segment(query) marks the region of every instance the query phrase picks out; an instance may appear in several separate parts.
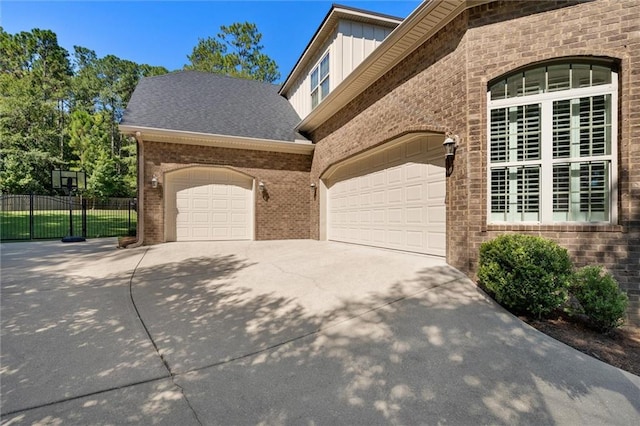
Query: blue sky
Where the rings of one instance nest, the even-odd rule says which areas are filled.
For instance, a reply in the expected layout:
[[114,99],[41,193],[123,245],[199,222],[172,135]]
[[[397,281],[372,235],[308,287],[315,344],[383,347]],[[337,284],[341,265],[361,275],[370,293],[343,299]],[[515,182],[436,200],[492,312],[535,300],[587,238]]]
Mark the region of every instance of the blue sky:
[[77,1],[28,1],[0,0],[0,25],[11,34],[36,28],[53,30],[58,36],[58,43],[72,54],[74,45],[84,46],[95,51],[99,57],[111,54],[143,64],[160,65],[172,70],[181,69],[199,39],[217,35],[221,25],[247,21],[256,23],[263,37],[264,52],[278,63],[283,80],[288,74],[333,3],[369,10],[406,18],[421,1],[372,1],[350,0],[322,1],[314,0],[278,1],[265,0],[261,1]]

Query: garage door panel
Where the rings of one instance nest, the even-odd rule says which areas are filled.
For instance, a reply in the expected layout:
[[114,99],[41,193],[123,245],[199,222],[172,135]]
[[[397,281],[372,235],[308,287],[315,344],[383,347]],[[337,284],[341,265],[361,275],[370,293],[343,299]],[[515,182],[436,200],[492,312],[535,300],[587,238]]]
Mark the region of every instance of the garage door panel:
[[249,235],[247,234],[247,230],[243,227],[239,227],[237,228],[231,228],[231,239],[238,239],[242,240],[245,239],[249,239]]
[[231,191],[231,195],[235,197],[243,197],[246,193],[247,188],[246,188],[234,184],[229,186],[229,187]]
[[176,234],[177,238],[182,239],[187,238],[189,235],[189,231],[187,228],[178,226],[176,229]]
[[392,204],[395,203],[399,203],[403,202],[403,189],[405,188],[390,188],[387,192],[387,201]]
[[417,181],[424,179],[424,168],[417,164],[411,164],[411,163],[406,166],[405,170],[406,174],[406,182]]
[[211,221],[214,227],[216,227],[220,225],[225,225],[230,222],[230,217],[228,213],[226,212],[213,212],[211,215]]
[[383,190],[376,190],[371,194],[373,195],[372,200],[373,205],[383,205],[385,202],[385,191]]
[[206,186],[212,191],[211,195],[216,196],[225,197],[230,195],[231,194],[231,190],[229,186],[227,185],[218,184],[215,184]]
[[386,221],[386,210],[377,209],[372,211],[372,215],[373,223],[377,225],[384,224]]
[[446,248],[446,236],[444,232],[438,233],[434,233],[436,232],[430,234],[428,242],[428,246],[431,250],[438,251],[444,251]]
[[433,224],[446,224],[446,210],[444,207],[436,206],[428,207],[428,212],[429,222]]
[[407,246],[417,250],[424,246],[424,232],[420,231],[406,231],[406,240]]
[[425,186],[422,182],[418,184],[411,184],[405,188],[406,196],[406,200],[408,203],[415,202],[419,202],[424,198],[424,194]]
[[193,212],[189,214],[189,220],[191,223],[198,224],[202,224],[206,225],[209,221],[209,213],[205,211],[206,212]]
[[[244,211],[249,209],[248,201],[246,199],[242,198],[236,198],[231,200],[231,206],[232,210],[242,210]],[[228,205],[228,202],[225,204]]]
[[366,192],[360,195],[360,206],[367,206],[367,207],[371,205],[371,194],[370,192]]
[[328,184],[327,237],[332,240],[372,245],[441,256],[445,256],[446,242],[445,174],[440,148],[436,151],[430,147],[435,143],[424,140],[416,140],[376,153],[347,165],[341,166]]
[[418,226],[424,223],[424,207],[408,207],[406,210],[406,220],[407,224],[412,225],[416,225]]
[[209,210],[210,206],[210,200],[207,198],[203,199],[199,198],[194,198],[191,204],[191,208],[194,209]]
[[400,229],[388,229],[387,232],[387,241],[393,246],[397,247],[402,246],[403,241],[404,231]]
[[359,212],[359,222],[364,225],[369,225],[371,222],[371,212],[367,210],[365,210]]
[[403,222],[403,209],[399,208],[392,208],[388,210],[388,223],[391,225],[395,225],[402,224]]
[[224,239],[222,240],[230,239],[231,237],[229,228],[225,226],[226,227],[215,227],[211,228],[211,238],[216,239]]
[[395,184],[399,184],[403,182],[403,176],[402,169],[399,167],[391,169],[390,168],[387,172],[387,183],[392,185]]
[[364,176],[363,179],[360,180],[359,184],[359,188],[360,190],[364,190],[366,191],[371,189],[372,187],[372,185],[371,180],[369,176]]
[[347,213],[348,217],[348,222],[351,224],[355,224],[359,223],[358,212],[359,211],[350,211]]
[[231,213],[231,223],[237,226],[238,225],[244,225],[247,221],[249,216],[245,213],[239,212],[235,213]]
[[181,197],[176,200],[176,205],[178,209],[185,209],[189,207],[190,200],[188,198],[184,197]]
[[429,182],[427,186],[427,192],[429,199],[436,201],[443,200],[446,194],[446,189],[444,181],[438,181],[434,182]]
[[385,173],[383,172],[375,172],[371,177],[373,187],[380,187],[380,186],[385,184],[386,182],[385,177]]

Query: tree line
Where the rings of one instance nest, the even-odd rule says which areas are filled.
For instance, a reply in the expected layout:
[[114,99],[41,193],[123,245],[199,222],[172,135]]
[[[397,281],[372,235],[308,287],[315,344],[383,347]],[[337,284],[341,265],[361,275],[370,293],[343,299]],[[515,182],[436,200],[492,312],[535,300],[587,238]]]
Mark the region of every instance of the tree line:
[[[140,64],[111,55],[98,57],[94,50],[75,45],[72,54],[60,46],[55,33],[49,30],[35,29],[10,35],[0,26],[0,193],[27,194],[54,194],[51,184],[51,171],[56,169],[85,171],[87,181],[86,196],[94,198],[125,196],[135,196],[137,180],[136,147],[135,139],[119,134],[118,125],[128,102],[140,78],[165,74],[169,72],[165,67]],[[280,77],[276,63],[262,52],[261,35],[253,23],[236,23],[230,26],[223,26],[215,38],[199,39],[184,68],[272,82]]]

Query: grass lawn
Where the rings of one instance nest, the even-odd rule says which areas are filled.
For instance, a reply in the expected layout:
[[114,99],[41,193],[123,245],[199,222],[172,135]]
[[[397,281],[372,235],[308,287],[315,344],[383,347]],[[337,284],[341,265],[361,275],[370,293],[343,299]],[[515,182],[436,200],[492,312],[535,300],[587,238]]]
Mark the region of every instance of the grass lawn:
[[[135,211],[131,211],[130,216],[128,210],[92,210],[88,209],[86,217],[87,232],[85,237],[92,238],[126,236],[129,229],[135,230],[137,216]],[[31,239],[50,239],[61,238],[69,235],[69,212],[64,210],[56,211],[34,211],[33,224],[33,233]],[[1,241],[16,240],[30,240],[30,231],[29,211],[8,212],[2,211],[0,215],[0,237]],[[82,215],[80,211],[73,211],[73,224],[74,236],[82,236]]]

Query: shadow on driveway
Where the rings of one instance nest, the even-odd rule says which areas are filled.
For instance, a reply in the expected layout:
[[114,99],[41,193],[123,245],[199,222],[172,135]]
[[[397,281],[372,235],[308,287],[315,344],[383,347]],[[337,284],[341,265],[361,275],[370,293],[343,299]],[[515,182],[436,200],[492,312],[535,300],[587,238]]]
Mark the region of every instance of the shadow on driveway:
[[[117,327],[89,326],[81,338],[95,345],[102,341],[101,350],[138,363],[128,374],[149,374],[149,378],[100,389],[100,373],[119,364],[103,358],[94,364],[65,365],[69,374],[40,375],[34,365],[16,362],[24,338],[43,343],[38,326],[29,326],[29,293],[5,298],[4,282],[2,332],[10,341],[2,346],[3,407],[8,387],[15,408],[28,399],[33,389],[12,378],[12,374],[44,387],[53,404],[2,417],[8,425],[39,422],[86,424],[124,423],[201,424],[400,424],[433,423],[468,424],[633,424],[640,413],[640,378],[597,361],[546,336],[504,311],[455,269],[423,257],[367,248],[311,241],[205,245],[168,244],[110,263],[113,274],[97,273],[94,283],[87,272],[83,278],[79,310],[98,309],[101,324],[106,324],[116,312],[136,339],[130,342],[111,338]],[[172,372],[175,386],[158,365],[159,359],[147,345],[137,319],[124,319],[133,308],[110,312],[106,307],[129,303],[119,293],[101,292],[100,282],[124,291],[131,279],[134,301],[159,351]],[[83,388],[65,401],[55,404],[56,389],[70,389],[81,373],[99,389],[83,398]],[[48,349],[56,359],[79,356],[80,344],[63,333],[56,335],[63,344]],[[53,285],[52,309],[45,323],[59,323],[66,314],[54,310],[71,285],[60,288]],[[7,320],[4,308],[14,309]],[[15,334],[15,327],[22,327],[24,334]],[[130,266],[138,265],[132,279]],[[114,271],[115,265],[124,265],[122,271]]]

